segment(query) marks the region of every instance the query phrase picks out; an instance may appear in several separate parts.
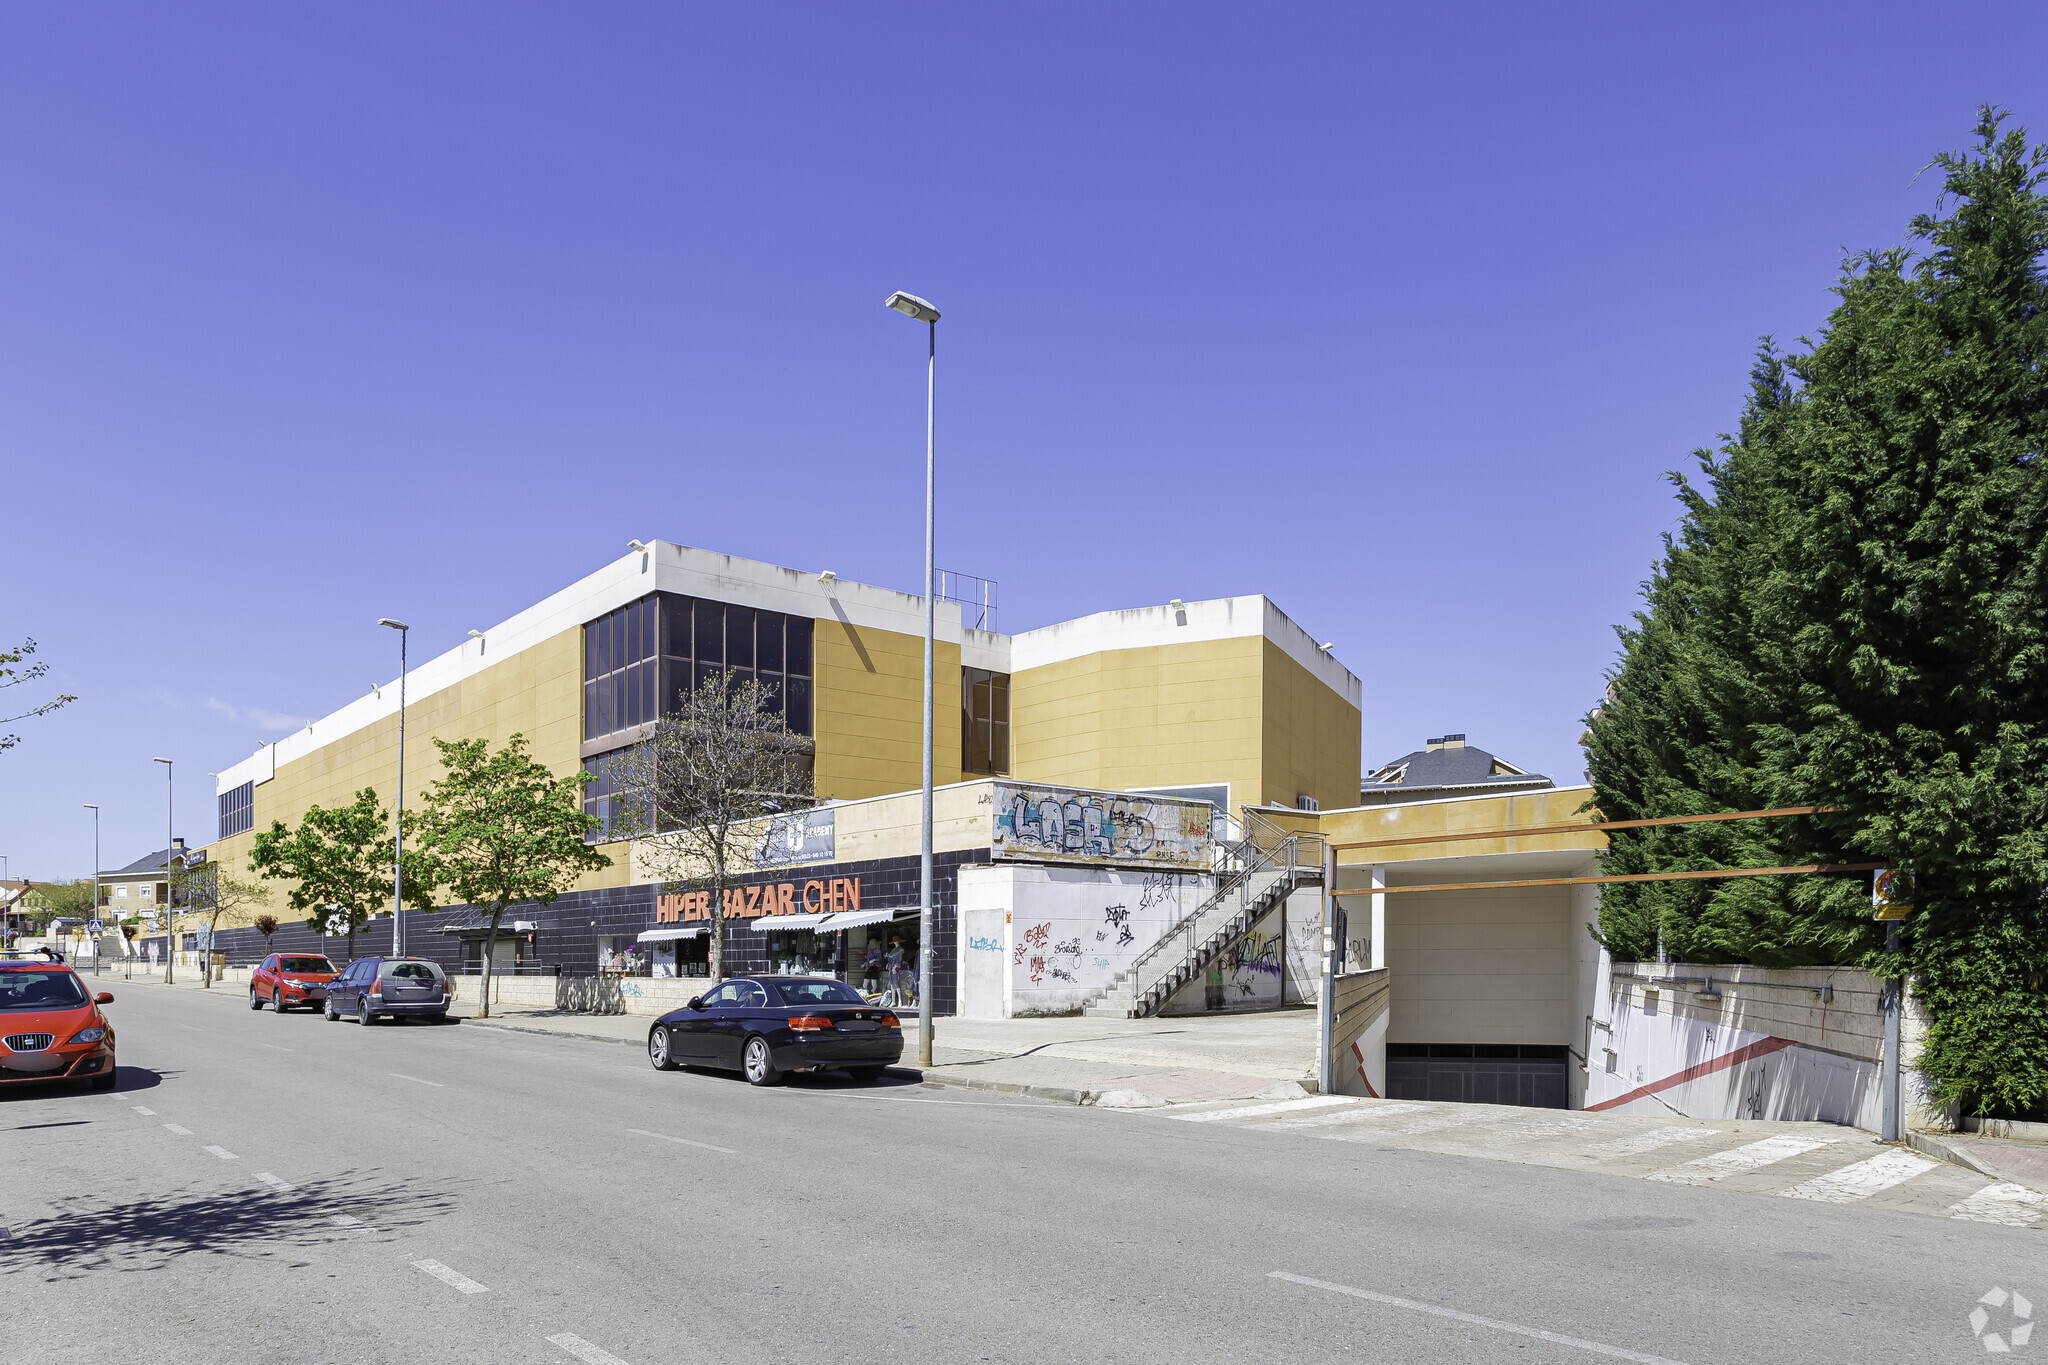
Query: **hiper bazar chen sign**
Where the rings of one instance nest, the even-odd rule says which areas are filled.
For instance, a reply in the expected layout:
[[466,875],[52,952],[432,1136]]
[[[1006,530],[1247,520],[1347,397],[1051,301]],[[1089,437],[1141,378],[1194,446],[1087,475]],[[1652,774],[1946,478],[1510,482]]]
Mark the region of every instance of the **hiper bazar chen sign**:
[[1207,871],[1212,860],[1211,806],[1204,802],[1100,792],[998,781],[994,785],[993,856],[1000,859],[1172,867],[1179,870]]

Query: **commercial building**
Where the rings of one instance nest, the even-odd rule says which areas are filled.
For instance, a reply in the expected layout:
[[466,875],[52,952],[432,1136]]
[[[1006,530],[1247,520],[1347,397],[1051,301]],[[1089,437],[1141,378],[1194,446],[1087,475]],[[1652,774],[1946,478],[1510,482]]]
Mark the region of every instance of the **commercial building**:
[[[835,827],[830,845],[796,830],[786,856],[765,847],[751,885],[794,886],[792,913],[890,915],[891,931],[839,922],[836,973],[858,979],[873,964],[886,980],[891,949],[914,960],[916,923],[894,918],[917,903],[916,841],[859,835],[865,805],[894,812],[920,782],[924,600],[915,595],[657,540],[410,671],[406,680],[406,807],[415,809],[439,771],[429,739],[526,737],[538,759],[560,773],[589,769],[588,808],[611,833],[620,757],[693,686],[722,670],[772,684],[789,728],[812,740],[815,791]],[[996,780],[1062,793],[1052,806],[1081,812],[1063,857],[1105,872],[1123,862],[1088,851],[1105,830],[1195,801],[1225,813],[1252,804],[1307,809],[1349,806],[1360,786],[1360,681],[1267,599],[1256,595],[1105,612],[1010,636],[969,624],[958,601],[937,602],[935,782],[953,799],[997,798]],[[399,687],[389,683],[223,770],[216,781],[221,833],[209,853],[227,867],[245,866],[254,831],[374,787],[389,806],[397,773]],[[704,946],[623,840],[606,844],[614,861],[546,910],[507,917],[522,927],[501,948],[506,965],[567,971],[692,969]],[[993,839],[976,834],[942,851],[937,872],[934,1007],[949,1012],[957,1000],[955,914],[961,865],[1002,861]],[[821,960],[816,922],[807,941],[758,934],[738,915],[727,942],[736,965]],[[480,961],[476,920],[460,912],[422,917],[407,943],[457,962]],[[798,909],[808,882],[822,899],[841,883],[833,911]],[[969,618],[990,624],[977,601]]]

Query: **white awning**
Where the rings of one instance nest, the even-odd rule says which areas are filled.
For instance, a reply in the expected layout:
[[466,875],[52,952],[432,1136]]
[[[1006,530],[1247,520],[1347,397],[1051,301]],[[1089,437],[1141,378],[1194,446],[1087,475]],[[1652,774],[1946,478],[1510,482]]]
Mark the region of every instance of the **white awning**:
[[788,930],[813,928],[831,917],[821,913],[795,913],[760,917],[754,921],[752,927],[755,932],[772,932]]
[[637,942],[667,942],[695,938],[705,932],[705,927],[700,925],[696,927],[656,929],[643,932],[638,937]]
[[877,924],[890,921],[900,914],[915,913],[898,910],[873,910],[875,911],[842,912],[826,916],[825,932],[834,932],[850,928]]

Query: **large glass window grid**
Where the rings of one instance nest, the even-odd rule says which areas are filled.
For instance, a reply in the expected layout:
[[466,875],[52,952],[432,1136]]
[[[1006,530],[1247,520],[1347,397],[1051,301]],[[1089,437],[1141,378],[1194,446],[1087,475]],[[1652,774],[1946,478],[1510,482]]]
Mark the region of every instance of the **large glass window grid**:
[[253,780],[218,796],[218,837],[224,838],[247,831],[253,827]]
[[682,697],[708,678],[728,669],[736,681],[757,680],[770,687],[773,708],[792,732],[809,737],[812,732],[812,665],[813,623],[809,618],[674,594],[653,594],[585,625],[584,740],[632,730],[678,708]]
[[970,667],[962,667],[962,770],[969,773],[1006,774],[1010,771],[1009,674]]

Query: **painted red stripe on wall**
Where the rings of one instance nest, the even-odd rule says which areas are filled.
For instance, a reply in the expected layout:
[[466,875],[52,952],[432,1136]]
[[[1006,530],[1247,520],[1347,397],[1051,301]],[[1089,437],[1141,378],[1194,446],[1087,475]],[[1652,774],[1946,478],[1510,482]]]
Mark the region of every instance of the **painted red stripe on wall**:
[[1791,1040],[1774,1037],[1768,1037],[1638,1088],[1620,1096],[1587,1107],[1587,1113],[1611,1109],[1763,1056],[1793,1045]]
[[1361,1082],[1364,1086],[1368,1096],[1376,1099],[1381,1098],[1370,1082],[1366,1069],[1365,1059],[1358,1043],[1354,1042],[1351,1047],[1357,1062],[1357,1073]]

